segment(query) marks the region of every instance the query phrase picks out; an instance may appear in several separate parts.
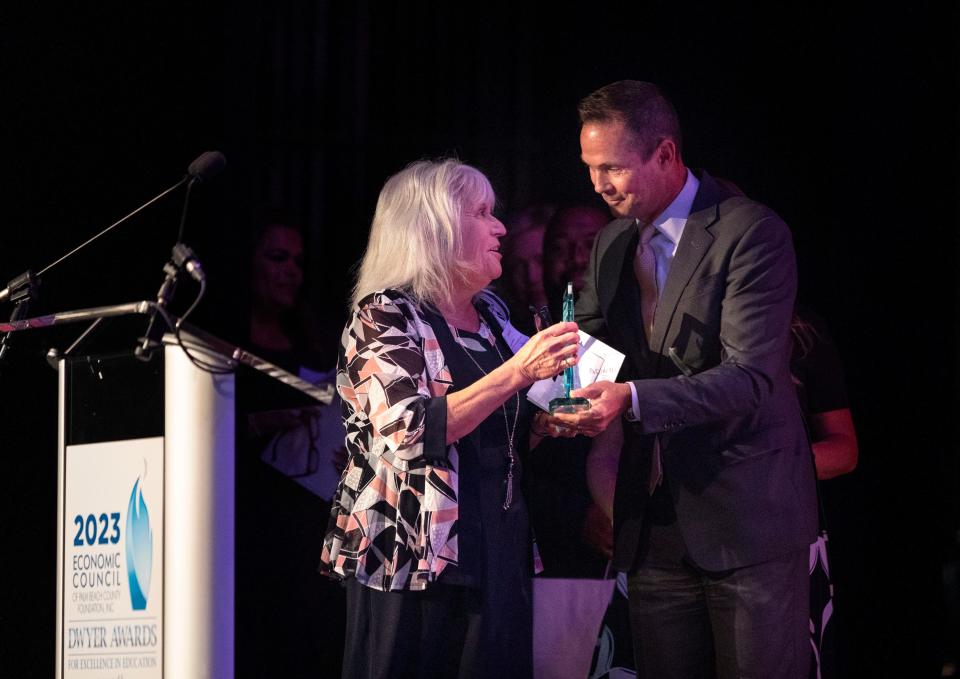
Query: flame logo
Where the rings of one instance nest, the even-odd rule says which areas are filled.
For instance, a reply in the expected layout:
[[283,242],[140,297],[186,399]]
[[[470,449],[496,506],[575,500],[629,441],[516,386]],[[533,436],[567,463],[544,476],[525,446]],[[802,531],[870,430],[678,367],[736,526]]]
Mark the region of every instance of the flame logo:
[[152,567],[152,534],[147,507],[144,501],[140,484],[141,479],[137,479],[133,487],[128,506],[126,528],[125,554],[132,608],[136,610],[142,610],[146,607]]

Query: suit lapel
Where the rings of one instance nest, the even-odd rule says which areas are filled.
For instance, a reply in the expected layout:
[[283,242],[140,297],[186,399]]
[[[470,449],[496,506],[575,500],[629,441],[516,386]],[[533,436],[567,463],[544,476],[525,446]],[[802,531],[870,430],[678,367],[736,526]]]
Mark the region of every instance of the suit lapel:
[[633,268],[633,261],[640,238],[633,219],[623,222],[623,230],[617,235],[603,254],[599,267],[603,279],[598,287],[600,307],[612,335],[618,339],[628,357],[639,357],[634,366],[641,373],[638,377],[646,377],[649,350],[643,327],[639,291]]
[[663,345],[668,330],[674,317],[679,299],[715,239],[708,229],[719,219],[718,203],[725,197],[722,190],[705,171],[700,179],[700,185],[665,283],[663,292],[658,302],[651,338],[650,346],[654,354],[661,356],[666,352]]

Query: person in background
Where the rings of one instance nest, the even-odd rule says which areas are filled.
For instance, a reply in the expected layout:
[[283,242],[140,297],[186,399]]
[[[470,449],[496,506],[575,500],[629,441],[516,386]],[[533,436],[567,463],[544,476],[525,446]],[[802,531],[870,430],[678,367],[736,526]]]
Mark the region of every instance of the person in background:
[[337,489],[321,557],[321,571],[346,580],[347,608],[343,677],[465,677],[528,678],[532,671],[531,580],[534,560],[526,506],[522,493],[524,454],[540,440],[529,432],[532,414],[524,393],[535,380],[550,378],[576,363],[578,330],[574,323],[558,323],[527,339],[509,326],[505,304],[485,288],[501,275],[501,242],[506,230],[493,213],[494,191],[481,171],[454,160],[416,162],[387,180],[380,194],[353,295],[351,317],[343,333],[336,383],[342,399],[349,459]]
[[271,221],[259,229],[254,239],[251,273],[251,298],[248,336],[250,351],[296,374],[303,372],[304,379],[327,372],[335,363],[336,335],[312,314],[303,297],[304,271],[304,245],[301,231],[286,221]]
[[806,415],[818,479],[824,481],[854,471],[858,461],[858,442],[852,416],[847,397],[840,357],[823,320],[810,309],[797,307],[791,323],[793,346],[791,357],[791,371],[803,411]]
[[519,211],[507,220],[507,233],[502,243],[503,265],[503,275],[494,288],[507,303],[514,326],[525,334],[532,335],[535,331],[529,307],[541,308],[548,300],[543,289],[544,234],[546,225],[557,208],[549,204],[535,204]]
[[843,675],[838,663],[834,618],[837,612],[834,606],[833,577],[830,570],[828,533],[832,515],[823,511],[828,481],[853,471],[858,462],[858,442],[844,382],[840,357],[822,319],[809,309],[797,307],[790,326],[793,339],[791,358],[791,372],[809,432],[818,482],[821,512],[819,538],[811,545],[809,562],[810,594],[811,679],[834,679]]
[[[238,374],[238,412],[245,415],[246,428],[238,433],[237,500],[237,678],[275,675],[293,678],[314,676],[318,665],[339,671],[343,642],[342,630],[330,627],[316,609],[336,618],[345,614],[345,594],[341,586],[316,573],[316,556],[322,547],[323,532],[318,528],[330,513],[331,499],[345,461],[344,433],[337,400],[326,406],[254,373],[245,371]],[[326,325],[311,312],[304,295],[304,241],[301,231],[277,211],[271,211],[253,235],[249,272],[249,316],[243,348],[312,383],[332,382],[336,343]]]
[[[810,546],[809,568],[810,578],[810,634],[811,650],[810,679],[830,679],[844,675],[839,663],[835,618],[839,612],[834,605],[834,580],[827,552],[836,550],[836,543],[828,550],[828,524],[837,514],[826,511],[830,487],[827,481],[854,471],[858,458],[858,443],[851,411],[848,404],[840,357],[823,320],[810,309],[796,304],[791,321],[791,376],[795,385],[810,439],[816,471],[820,511],[818,539]],[[731,180],[717,177],[716,182],[735,195],[746,196],[741,188]]]
[[[312,383],[327,384],[334,382],[336,336],[331,322],[323,323],[312,312],[304,297],[304,250],[302,232],[284,219],[275,217],[262,227],[255,236],[251,268],[251,304],[248,348],[253,353]],[[342,442],[343,431],[339,416],[339,399],[328,405],[313,404],[302,407],[287,407],[281,403],[262,403],[248,417],[249,432],[263,444],[262,460],[329,502],[345,462],[345,449]]]
[[[534,606],[534,677],[546,679],[581,679],[589,675],[600,623],[609,602],[614,582],[608,565],[612,546],[612,525],[592,501],[586,483],[586,459],[591,439],[576,437],[545,440],[530,457],[525,491],[544,570],[533,582]],[[579,294],[594,237],[608,222],[608,215],[598,207],[574,206],[558,209],[546,224],[543,243],[543,285],[552,319],[560,318],[562,298],[567,282],[572,282],[575,294]]]
[[572,282],[577,296],[582,289],[592,247],[597,234],[609,221],[609,215],[604,211],[594,206],[573,206],[559,209],[547,223],[544,233],[542,270],[543,274],[542,287],[546,296],[547,303],[555,319],[559,317],[561,304],[566,282]]

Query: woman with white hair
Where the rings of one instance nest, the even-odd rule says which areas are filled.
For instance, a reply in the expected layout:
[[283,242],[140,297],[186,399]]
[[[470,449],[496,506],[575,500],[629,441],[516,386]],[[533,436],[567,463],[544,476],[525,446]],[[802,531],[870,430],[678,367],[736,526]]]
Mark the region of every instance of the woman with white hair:
[[493,214],[494,194],[487,177],[474,168],[453,160],[415,162],[388,180],[381,191],[353,296],[352,315],[342,335],[337,384],[342,401],[349,459],[336,492],[320,569],[347,580],[347,617],[343,677],[529,677],[531,673],[531,579],[534,557],[526,507],[520,491],[522,454],[539,439],[531,434],[526,389],[536,380],[552,377],[577,362],[577,326],[571,322],[553,325],[528,340],[510,326],[503,302],[484,289],[501,274],[500,240],[506,229]]

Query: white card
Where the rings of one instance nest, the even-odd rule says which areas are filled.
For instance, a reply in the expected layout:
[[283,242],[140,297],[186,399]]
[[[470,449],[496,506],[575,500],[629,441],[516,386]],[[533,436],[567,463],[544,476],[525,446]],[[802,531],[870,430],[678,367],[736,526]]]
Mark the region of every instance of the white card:
[[[626,355],[582,331],[579,331],[578,362],[574,369],[574,390],[598,381],[615,381]],[[542,410],[549,412],[549,403],[552,399],[564,396],[562,374],[552,379],[541,380],[533,384],[527,393],[527,399]]]

